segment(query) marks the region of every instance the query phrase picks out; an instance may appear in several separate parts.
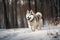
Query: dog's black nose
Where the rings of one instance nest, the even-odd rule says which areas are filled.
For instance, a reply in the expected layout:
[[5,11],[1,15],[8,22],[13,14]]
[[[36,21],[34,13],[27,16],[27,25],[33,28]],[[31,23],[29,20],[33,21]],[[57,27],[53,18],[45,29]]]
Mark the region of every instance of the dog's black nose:
[[28,17],[28,19],[29,21],[31,17]]

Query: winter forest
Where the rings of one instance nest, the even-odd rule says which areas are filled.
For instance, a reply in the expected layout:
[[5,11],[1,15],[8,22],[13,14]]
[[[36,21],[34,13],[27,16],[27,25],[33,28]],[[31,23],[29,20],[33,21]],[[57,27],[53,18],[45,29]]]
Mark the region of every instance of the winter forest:
[[59,0],[0,0],[0,28],[24,28],[29,27],[27,25],[27,21],[25,15],[26,17],[26,13],[27,9],[30,10],[32,9],[35,13],[38,11],[42,13],[43,17],[43,24],[47,25],[46,24],[46,20],[47,22],[47,24],[50,25],[58,25],[60,22],[60,6],[59,2],[60,2]]
[[[60,0],[0,0],[0,40],[60,40],[60,29],[59,31],[60,27]],[[43,23],[43,27],[41,31],[36,32],[32,32],[32,31],[28,29],[28,25],[26,17],[27,10],[33,10],[34,13],[39,12],[43,13],[42,14]]]

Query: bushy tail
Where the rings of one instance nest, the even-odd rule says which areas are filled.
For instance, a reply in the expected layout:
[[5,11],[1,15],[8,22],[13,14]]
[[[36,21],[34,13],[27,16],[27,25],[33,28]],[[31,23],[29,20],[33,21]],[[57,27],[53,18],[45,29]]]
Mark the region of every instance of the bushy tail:
[[37,12],[36,15],[37,17],[42,18],[42,14],[39,12]]

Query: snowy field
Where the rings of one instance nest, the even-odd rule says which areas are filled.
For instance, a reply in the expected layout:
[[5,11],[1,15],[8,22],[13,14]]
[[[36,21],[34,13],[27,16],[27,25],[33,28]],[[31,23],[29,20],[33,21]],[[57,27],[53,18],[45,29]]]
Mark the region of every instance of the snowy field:
[[53,28],[49,27],[50,28],[46,27],[44,28],[43,28],[39,31],[32,32],[32,31],[28,29],[30,28],[23,28],[11,29],[0,29],[0,40],[60,40],[60,27],[51,27]]

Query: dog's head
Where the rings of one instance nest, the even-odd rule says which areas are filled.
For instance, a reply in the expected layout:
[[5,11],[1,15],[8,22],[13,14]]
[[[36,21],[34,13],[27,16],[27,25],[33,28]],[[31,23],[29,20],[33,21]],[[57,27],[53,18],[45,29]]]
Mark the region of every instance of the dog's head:
[[34,19],[34,13],[31,9],[31,11],[27,10],[26,17],[26,19],[30,21]]

